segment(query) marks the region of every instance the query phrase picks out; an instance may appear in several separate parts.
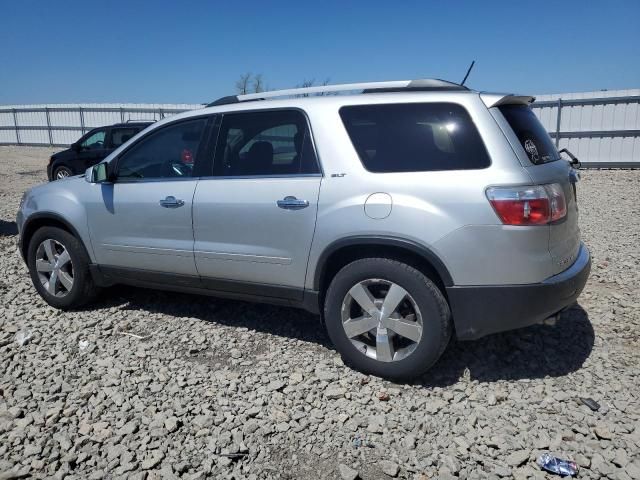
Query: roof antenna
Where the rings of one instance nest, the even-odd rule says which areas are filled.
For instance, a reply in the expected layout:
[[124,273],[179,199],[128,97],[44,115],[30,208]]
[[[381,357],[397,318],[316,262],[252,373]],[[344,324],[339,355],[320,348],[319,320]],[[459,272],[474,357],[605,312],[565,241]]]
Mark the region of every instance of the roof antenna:
[[465,83],[475,63],[475,60],[473,60],[470,65],[467,71],[465,76],[460,85],[463,86],[464,86]]

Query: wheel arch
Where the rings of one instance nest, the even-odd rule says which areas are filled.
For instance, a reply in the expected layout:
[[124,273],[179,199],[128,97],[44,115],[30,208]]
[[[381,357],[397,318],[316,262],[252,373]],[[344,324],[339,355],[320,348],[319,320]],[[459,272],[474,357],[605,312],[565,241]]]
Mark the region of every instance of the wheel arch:
[[390,258],[405,262],[417,268],[434,281],[446,297],[446,287],[453,285],[453,280],[447,268],[440,258],[429,248],[421,244],[407,239],[389,236],[379,236],[354,236],[336,241],[328,246],[321,254],[318,260],[313,279],[313,288],[322,296],[332,278],[343,266],[357,259],[371,257],[379,257]]
[[30,241],[36,231],[41,228],[47,226],[60,228],[68,232],[78,239],[90,259],[89,252],[80,234],[71,223],[59,214],[51,212],[40,212],[32,215],[26,220],[21,232],[19,242],[20,253],[26,261]]

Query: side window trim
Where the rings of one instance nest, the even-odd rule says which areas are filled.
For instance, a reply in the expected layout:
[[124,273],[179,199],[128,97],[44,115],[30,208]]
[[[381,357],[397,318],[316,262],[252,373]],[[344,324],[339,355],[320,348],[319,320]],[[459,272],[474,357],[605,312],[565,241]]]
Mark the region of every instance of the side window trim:
[[[277,108],[257,109],[250,109],[238,111],[220,112],[217,116],[217,121],[214,127],[216,139],[211,152],[208,153],[211,155],[211,171],[209,176],[204,176],[199,178],[206,179],[223,179],[227,180],[236,179],[269,178],[289,178],[312,177],[324,177],[324,172],[320,158],[318,154],[310,120],[305,110],[297,107],[281,107]],[[226,176],[214,175],[214,164],[217,153],[220,146],[220,132],[225,115],[229,115],[245,113],[274,112],[279,112],[281,111],[295,111],[301,113],[304,118],[306,127],[306,132],[311,143],[311,151],[314,157],[315,163],[318,169],[318,173],[308,174],[287,174],[265,175],[240,175]]]
[[213,165],[216,148],[221,122],[222,115],[218,114],[213,114],[208,116],[207,122],[196,160],[196,164],[194,166],[194,177],[201,178],[206,178],[213,175]]
[[112,133],[114,129],[111,127],[107,127],[105,133],[105,137],[104,148],[107,149],[112,149]]
[[196,180],[200,177],[194,175],[187,177],[153,178],[148,178],[136,180],[130,180],[118,179],[119,164],[122,157],[133,148],[150,139],[167,128],[176,126],[182,123],[187,123],[192,121],[205,119],[205,123],[199,144],[197,158],[207,152],[202,150],[207,142],[204,139],[208,138],[208,130],[210,126],[210,119],[216,114],[207,114],[182,119],[168,123],[149,132],[119,153],[117,157],[113,159],[115,183],[142,183],[164,181],[175,181]]

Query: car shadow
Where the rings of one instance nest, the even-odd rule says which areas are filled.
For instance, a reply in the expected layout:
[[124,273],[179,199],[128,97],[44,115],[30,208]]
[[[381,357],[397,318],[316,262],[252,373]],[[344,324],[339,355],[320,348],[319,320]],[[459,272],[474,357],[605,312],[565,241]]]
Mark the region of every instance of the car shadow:
[[554,326],[538,325],[492,335],[473,341],[458,341],[454,338],[441,358],[423,377],[412,383],[428,387],[453,385],[463,377],[480,382],[494,382],[500,380],[536,379],[547,377],[562,377],[581,368],[593,349],[595,338],[595,334],[587,312],[577,304],[565,311]]
[[[563,313],[562,317],[555,326],[537,325],[517,330],[492,335],[473,341],[460,342],[453,338],[440,360],[424,376],[408,384],[429,388],[449,386],[458,383],[462,378],[484,382],[552,377],[561,377],[579,369],[587,359],[593,349],[595,334],[587,313],[582,307],[576,305]],[[102,302],[103,307],[120,306],[125,309],[170,315],[180,318],[193,318],[232,327],[243,327],[263,333],[315,343],[331,350],[335,350],[318,316],[299,309],[221,299],[211,297],[116,286],[110,289],[109,299]]]
[[18,234],[17,225],[15,221],[10,221],[0,220],[0,236],[14,236]]
[[330,340],[317,315],[296,308],[231,300],[201,295],[195,295],[116,285],[109,288],[108,298],[104,295],[93,305],[106,308],[118,306],[127,310],[144,311],[169,315],[179,318],[193,318],[204,321],[232,327],[243,327],[263,333],[315,343],[329,349],[334,350]]

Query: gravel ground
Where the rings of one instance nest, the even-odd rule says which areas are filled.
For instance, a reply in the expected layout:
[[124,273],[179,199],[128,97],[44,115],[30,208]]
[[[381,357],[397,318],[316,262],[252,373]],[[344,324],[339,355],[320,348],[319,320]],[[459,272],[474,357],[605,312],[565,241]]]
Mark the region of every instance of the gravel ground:
[[[366,478],[547,478],[534,463],[543,450],[577,461],[581,478],[640,479],[640,267],[639,171],[585,171],[578,190],[583,236],[593,255],[593,272],[579,304],[555,326],[536,326],[467,343],[453,342],[430,374],[412,384],[396,384],[363,375],[344,366],[315,317],[297,310],[125,287],[109,288],[97,303],[83,311],[62,313],[46,305],[34,291],[24,266],[15,253],[15,214],[23,190],[45,180],[44,166],[51,149],[2,147],[0,153],[0,249],[2,268],[0,280],[0,464],[0,479],[20,475],[38,478],[122,478],[145,479],[174,478]],[[592,398],[602,405],[596,413],[579,402],[579,396]],[[31,340],[20,347],[15,340],[17,331],[31,330]]]

